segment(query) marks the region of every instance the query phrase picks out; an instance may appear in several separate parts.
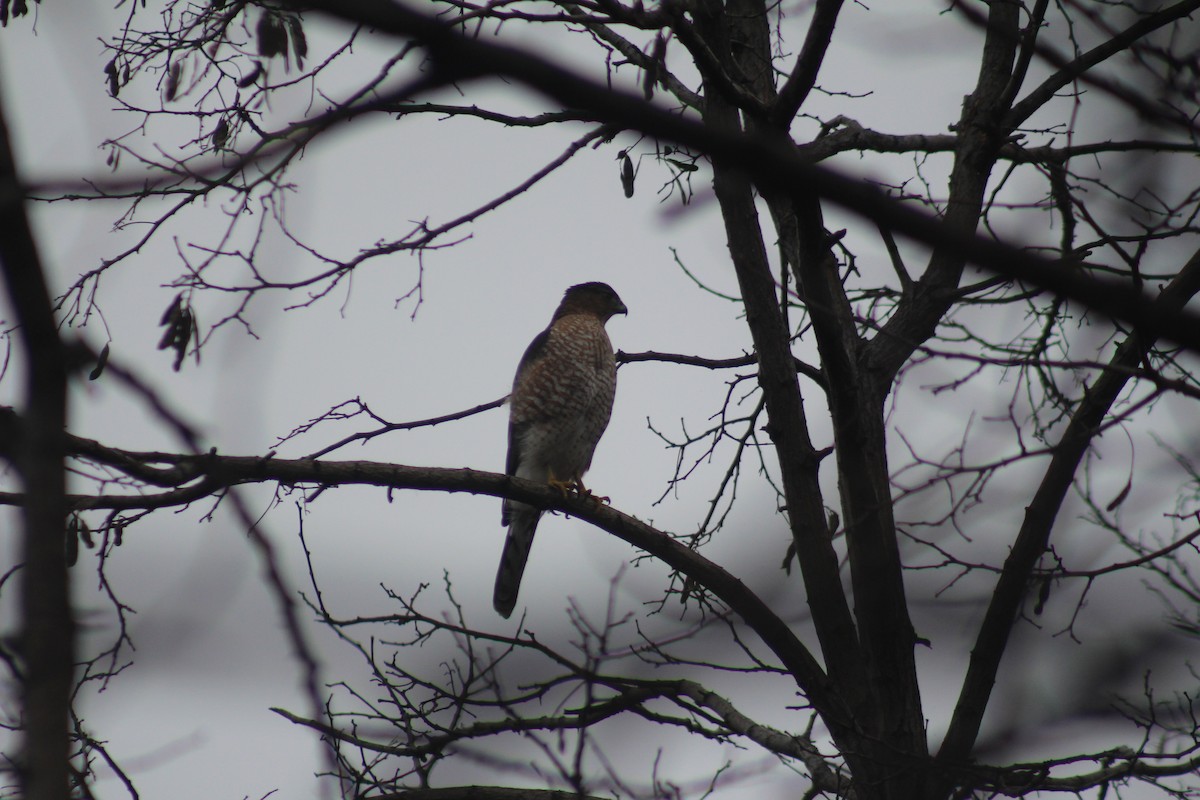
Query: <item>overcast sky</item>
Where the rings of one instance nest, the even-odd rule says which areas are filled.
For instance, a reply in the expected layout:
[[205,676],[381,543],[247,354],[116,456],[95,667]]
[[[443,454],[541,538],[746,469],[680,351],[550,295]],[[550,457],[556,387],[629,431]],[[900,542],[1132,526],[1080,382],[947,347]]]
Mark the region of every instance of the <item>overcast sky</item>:
[[[106,277],[98,295],[105,319],[73,331],[97,349],[111,340],[113,358],[135,369],[222,453],[260,454],[277,447],[277,438],[342,401],[358,397],[391,421],[415,420],[473,407],[506,395],[519,357],[570,284],[598,279],[612,284],[630,310],[608,326],[616,348],[733,357],[750,348],[738,305],[701,290],[676,264],[671,247],[695,275],[719,292],[737,295],[719,219],[707,197],[703,169],[694,181],[698,199],[689,210],[655,193],[663,176],[647,159],[633,199],[622,196],[613,146],[587,150],[529,194],[471,225],[469,241],[425,256],[421,305],[399,301],[416,279],[419,261],[403,254],[376,260],[325,299],[302,310],[282,311],[294,297],[263,297],[246,316],[255,336],[232,324],[208,341],[201,361],[172,372],[169,355],[156,350],[159,318],[176,291],[164,286],[179,270],[174,241],[204,240],[220,217],[216,207],[194,209],[139,257]],[[91,727],[134,778],[143,798],[255,798],[278,788],[280,797],[310,797],[321,762],[313,736],[269,712],[272,705],[307,712],[274,602],[260,582],[261,568],[238,525],[224,513],[198,525],[204,505],[135,526],[108,569],[115,590],[137,612],[129,624],[137,648],[135,666],[83,706]],[[402,125],[383,117],[352,126],[310,150],[288,176],[300,188],[288,198],[288,224],[308,242],[338,257],[404,233],[419,219],[442,222],[491,199],[558,155],[584,127],[538,132],[500,130],[475,121]],[[346,615],[394,611],[379,585],[407,594],[448,572],[470,621],[490,631],[516,632],[490,610],[491,585],[503,536],[497,500],[463,496],[354,489],[327,493],[309,508],[304,527],[330,604]],[[27,182],[106,174],[101,142],[137,125],[107,97],[99,32],[114,33],[119,14],[100,6],[48,0],[35,20],[18,20],[0,33],[0,86]],[[971,31],[930,41],[924,32],[941,5],[911,2],[893,10],[849,4],[822,83],[829,89],[872,94],[849,106],[861,123],[894,132],[944,132],[975,79]],[[724,466],[704,470],[661,503],[676,458],[647,425],[675,436],[683,420],[695,431],[721,406],[729,376],[662,364],[622,367],[613,418],[587,482],[616,507],[674,532],[694,529]],[[567,596],[594,608],[633,554],[629,547],[571,519],[544,520],[520,595],[531,625],[561,626]],[[425,431],[393,434],[331,456],[501,471],[507,412],[502,409]],[[44,260],[59,288],[128,245],[140,230],[111,233],[120,203],[35,205],[35,222]],[[802,591],[778,570],[788,538],[767,487],[748,480],[730,530],[753,531],[755,548],[731,536],[716,539],[709,556],[775,598],[795,600]],[[140,401],[104,379],[72,387],[72,430],[126,448],[178,448]],[[1002,402],[968,390],[940,423],[916,402],[896,408],[914,431],[954,440],[974,411]],[[1061,638],[1038,650],[1017,649],[1046,681],[1024,684],[1031,703],[1051,703],[1070,687],[1070,674],[1054,666],[1075,645]],[[265,520],[295,587],[307,589],[293,501],[287,500]],[[958,672],[966,653],[949,646],[921,654],[933,724],[953,695],[933,690]],[[112,615],[95,592],[94,558],[86,554],[75,572],[82,620],[101,642]],[[665,572],[647,565],[622,572],[618,602],[629,611],[660,595]],[[1117,596],[1095,599],[1088,612],[1138,624],[1161,613]],[[325,427],[278,448],[281,458],[311,453],[367,423]],[[351,653],[314,631],[327,681],[361,668]],[[301,257],[278,235],[269,238],[259,257],[284,272]],[[532,110],[545,104],[510,87],[493,85],[496,102]],[[936,612],[947,630],[963,633],[977,616],[967,603],[960,610]],[[293,93],[275,103],[275,119],[304,117],[308,99]],[[228,312],[228,298],[197,297],[202,326]],[[246,491],[255,512],[268,508],[270,491]],[[13,402],[16,372],[0,381],[0,399]],[[337,39],[321,35],[314,20],[308,30],[316,51]],[[119,797],[121,788],[112,780],[100,784],[101,797]],[[862,167],[847,159],[844,169],[883,170],[886,159]],[[580,60],[579,51],[556,46],[559,57]],[[830,229],[855,223],[833,212]],[[813,437],[829,438],[820,421]]]

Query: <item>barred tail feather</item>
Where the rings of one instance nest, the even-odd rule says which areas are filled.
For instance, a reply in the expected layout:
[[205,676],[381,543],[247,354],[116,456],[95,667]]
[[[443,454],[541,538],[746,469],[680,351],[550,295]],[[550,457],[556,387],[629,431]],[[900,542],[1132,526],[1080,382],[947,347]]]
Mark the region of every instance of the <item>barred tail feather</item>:
[[493,604],[495,610],[504,618],[509,618],[515,607],[523,574],[529,555],[537,525],[541,515],[541,510],[519,504],[513,504],[505,508],[505,516],[510,523],[497,574],[494,591]]

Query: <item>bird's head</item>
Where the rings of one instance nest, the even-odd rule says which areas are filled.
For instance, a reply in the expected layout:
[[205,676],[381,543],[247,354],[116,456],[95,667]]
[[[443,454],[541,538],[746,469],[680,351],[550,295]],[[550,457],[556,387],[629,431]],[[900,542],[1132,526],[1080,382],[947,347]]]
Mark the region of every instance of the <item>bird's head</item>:
[[617,294],[608,284],[600,282],[589,282],[573,286],[567,289],[555,315],[555,319],[573,313],[591,313],[605,321],[617,314],[628,314],[628,309]]

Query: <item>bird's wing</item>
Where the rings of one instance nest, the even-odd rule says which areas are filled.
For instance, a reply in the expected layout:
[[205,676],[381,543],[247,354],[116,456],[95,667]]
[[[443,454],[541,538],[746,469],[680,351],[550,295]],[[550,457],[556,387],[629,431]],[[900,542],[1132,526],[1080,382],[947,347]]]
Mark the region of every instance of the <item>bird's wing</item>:
[[524,393],[529,390],[528,379],[538,363],[545,359],[550,332],[548,328],[536,336],[527,348],[519,363],[510,399],[510,417],[506,466],[506,475],[516,475],[521,459],[521,435],[533,421],[525,412],[526,404],[522,402]]

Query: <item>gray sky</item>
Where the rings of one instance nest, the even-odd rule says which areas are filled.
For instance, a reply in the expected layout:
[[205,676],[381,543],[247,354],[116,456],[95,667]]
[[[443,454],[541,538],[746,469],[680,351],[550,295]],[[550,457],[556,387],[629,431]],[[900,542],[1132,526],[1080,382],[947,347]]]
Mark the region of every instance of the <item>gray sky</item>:
[[[295,297],[265,297],[247,315],[257,339],[230,325],[208,342],[201,362],[172,373],[167,354],[156,351],[158,318],[176,291],[163,286],[179,268],[172,238],[204,240],[220,219],[216,206],[191,210],[135,260],[105,278],[99,296],[107,328],[96,318],[80,334],[97,349],[111,337],[113,357],[136,369],[222,453],[262,454],[291,428],[354,396],[391,421],[415,420],[471,407],[506,394],[523,347],[544,327],[564,287],[597,279],[613,284],[631,311],[608,327],[616,348],[733,357],[750,347],[737,305],[703,292],[673,263],[672,246],[690,270],[716,290],[736,295],[719,219],[704,193],[705,172],[696,179],[698,201],[686,212],[654,195],[662,175],[647,158],[632,201],[621,195],[613,146],[586,151],[528,195],[470,226],[471,240],[425,257],[422,306],[395,302],[413,285],[418,260],[402,255],[377,260],[312,308],[282,312]],[[134,526],[108,570],[120,598],[137,610],[130,627],[137,648],[135,666],[84,705],[87,720],[135,779],[143,798],[302,797],[314,794],[313,772],[323,768],[313,737],[268,711],[274,705],[305,713],[296,667],[246,536],[226,513],[197,525],[206,505]],[[503,132],[475,122],[397,124],[381,118],[345,131],[312,149],[288,175],[301,188],[287,200],[289,225],[309,243],[339,257],[408,231],[415,220],[444,221],[503,192],[556,156],[583,127],[547,132]],[[308,509],[306,532],[330,604],[347,615],[388,611],[380,583],[406,594],[448,570],[470,620],[490,631],[515,632],[490,610],[491,584],[503,536],[496,500],[443,495],[354,489],[327,493]],[[136,124],[106,97],[99,32],[115,32],[114,13],[100,7],[49,2],[33,25],[22,19],[0,33],[0,84],[27,181],[105,174],[103,140]],[[894,132],[944,132],[975,79],[970,32],[931,45],[924,30],[941,6],[910,2],[899,9],[849,7],[822,83],[831,90],[874,93],[847,106],[861,123]],[[646,423],[677,435],[683,418],[693,431],[720,407],[729,376],[667,365],[632,364],[621,369],[615,413],[587,482],[619,508],[672,532],[693,530],[724,467],[720,460],[658,505],[675,461]],[[633,551],[580,522],[556,517],[543,522],[521,593],[531,626],[561,627],[566,596],[597,609]],[[1099,631],[1083,645],[1039,635],[1033,649],[1020,637],[1015,647],[1027,667],[1011,674],[1023,706],[1051,707],[1068,692],[1075,669],[1063,656],[1107,644],[1110,631],[1159,619],[1159,606],[1135,601],[1136,580],[1128,588],[1095,597],[1085,612]],[[393,434],[332,456],[500,471],[504,461],[506,411],[496,410],[427,431]],[[767,487],[748,478],[727,535],[716,539],[708,555],[782,603],[802,596],[778,569],[788,539]],[[139,231],[109,232],[121,206],[77,203],[34,207],[43,258],[60,286],[125,247]],[[131,449],[177,447],[136,398],[106,380],[76,384],[72,392],[74,432]],[[934,649],[920,654],[933,730],[944,720],[967,653],[962,640],[978,617],[966,591],[956,604],[917,606],[917,618],[938,632]],[[935,449],[1005,404],[989,387],[972,386],[936,406],[919,390],[897,400],[895,420]],[[265,522],[294,584],[306,589],[294,502],[286,500]],[[646,564],[622,573],[618,603],[628,611],[660,596],[665,570]],[[94,560],[86,555],[77,568],[79,605],[103,637],[110,617],[94,588]],[[360,668],[353,656],[313,629],[327,681]],[[327,426],[278,450],[282,458],[313,452],[357,427]],[[259,257],[282,273],[306,268],[292,245],[273,235]],[[844,160],[843,169],[866,174],[912,169],[904,159]],[[308,99],[295,93],[275,103],[274,119],[300,119]],[[225,299],[197,298],[202,325],[222,317]],[[496,85],[497,102],[535,108],[541,103]],[[978,529],[1006,531],[1019,507],[1003,509]],[[769,718],[781,711],[751,692],[745,701]],[[1092,732],[1073,728],[1053,734],[1073,746]],[[270,493],[248,489],[252,509],[265,510]],[[1034,739],[1026,758],[1055,749],[1056,743]],[[738,783],[729,796],[761,790],[762,784]],[[864,235],[861,254],[877,258],[880,249]],[[831,229],[859,223],[833,211]],[[112,780],[99,786],[102,797],[122,795]],[[11,372],[0,398],[12,402],[15,380]],[[937,176],[946,163],[932,158],[927,168]],[[309,29],[316,47],[333,41]],[[998,537],[991,552],[1001,557],[1006,539]]]

